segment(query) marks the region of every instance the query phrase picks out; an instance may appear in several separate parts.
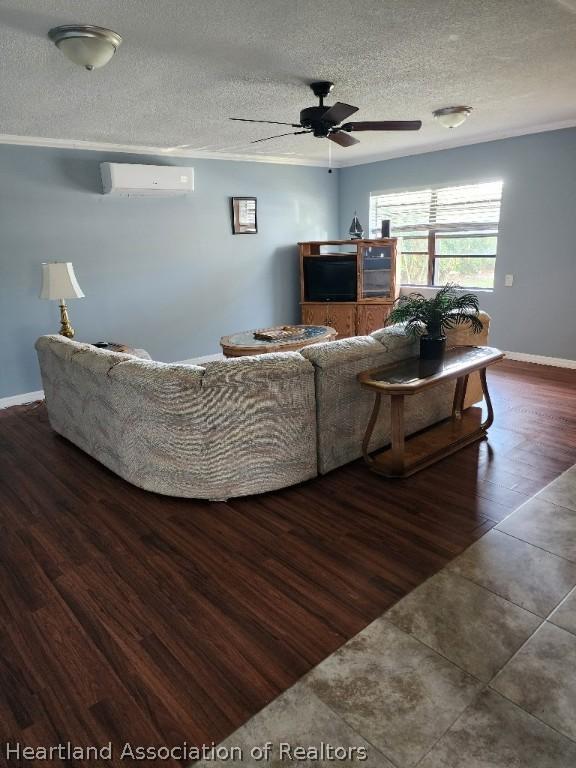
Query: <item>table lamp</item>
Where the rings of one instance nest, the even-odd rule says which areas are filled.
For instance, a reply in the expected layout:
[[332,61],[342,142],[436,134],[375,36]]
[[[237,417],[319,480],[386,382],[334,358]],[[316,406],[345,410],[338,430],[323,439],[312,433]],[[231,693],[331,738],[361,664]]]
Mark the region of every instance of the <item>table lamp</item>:
[[65,299],[76,298],[81,298],[85,296],[78,283],[74,271],[73,264],[69,262],[50,262],[42,264],[42,284],[40,298],[60,301],[60,315],[61,321],[60,334],[68,338],[73,338],[75,333],[70,323]]

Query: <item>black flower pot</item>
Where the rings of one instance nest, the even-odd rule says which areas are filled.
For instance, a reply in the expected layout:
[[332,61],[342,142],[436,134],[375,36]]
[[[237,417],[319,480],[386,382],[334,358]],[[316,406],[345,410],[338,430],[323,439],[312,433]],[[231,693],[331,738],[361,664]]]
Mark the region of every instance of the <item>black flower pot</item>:
[[436,336],[424,335],[420,337],[420,360],[433,360],[437,361],[442,359],[444,355],[446,344],[446,336]]

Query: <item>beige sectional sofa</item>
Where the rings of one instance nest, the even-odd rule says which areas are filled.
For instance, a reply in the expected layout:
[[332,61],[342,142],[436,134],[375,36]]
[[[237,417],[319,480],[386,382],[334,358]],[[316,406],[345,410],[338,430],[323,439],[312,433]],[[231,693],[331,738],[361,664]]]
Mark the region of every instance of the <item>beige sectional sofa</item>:
[[[402,328],[395,325],[369,335],[304,347],[301,353],[289,352],[227,359],[198,365],[166,364],[97,348],[55,335],[40,337],[36,343],[51,428],[132,484],[161,494],[213,500],[266,492],[307,480],[358,458],[373,399],[371,393],[361,389],[355,377],[359,371],[416,355],[418,343],[404,335]],[[448,383],[409,399],[406,422],[410,434],[450,415],[454,385]],[[478,336],[460,330],[448,339],[451,344],[487,344],[489,319],[483,312],[484,332]],[[370,447],[376,449],[389,443],[389,421],[384,411]],[[468,404],[480,398],[474,384],[469,389]]]

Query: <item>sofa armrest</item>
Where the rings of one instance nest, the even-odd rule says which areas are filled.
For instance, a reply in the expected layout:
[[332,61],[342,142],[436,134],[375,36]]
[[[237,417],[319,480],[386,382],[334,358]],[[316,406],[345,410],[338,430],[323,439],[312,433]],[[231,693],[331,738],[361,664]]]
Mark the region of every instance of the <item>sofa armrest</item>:
[[[482,311],[478,314],[483,325],[482,332],[475,334],[470,328],[463,326],[457,326],[447,332],[447,346],[458,346],[475,345],[484,346],[488,345],[491,317],[486,312]],[[467,408],[483,400],[483,395],[480,377],[478,371],[469,377],[465,400],[464,407]]]

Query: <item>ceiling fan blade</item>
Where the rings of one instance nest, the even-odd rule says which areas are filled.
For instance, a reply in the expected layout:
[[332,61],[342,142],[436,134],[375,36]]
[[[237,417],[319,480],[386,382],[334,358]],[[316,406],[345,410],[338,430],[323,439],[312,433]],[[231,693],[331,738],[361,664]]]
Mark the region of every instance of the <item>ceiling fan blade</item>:
[[285,125],[298,128],[303,126],[300,124],[296,124],[285,122],[274,121],[268,120],[259,120],[239,118],[231,117],[230,120],[247,122],[262,123],[272,124]]
[[359,140],[346,133],[339,132],[330,133],[327,138],[343,147],[348,147],[353,145],[359,143]]
[[337,124],[346,119],[356,112],[360,108],[339,102],[334,103],[322,117],[322,121],[329,121]]
[[312,131],[304,130],[302,131],[290,132],[272,136],[264,138],[250,142],[251,143],[258,143],[264,141],[290,135],[296,135],[308,133]]
[[341,126],[341,130],[348,131],[415,131],[420,129],[422,125],[421,120],[411,121],[395,121],[368,121],[351,123],[347,123]]

